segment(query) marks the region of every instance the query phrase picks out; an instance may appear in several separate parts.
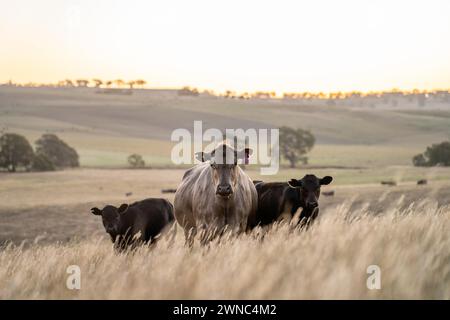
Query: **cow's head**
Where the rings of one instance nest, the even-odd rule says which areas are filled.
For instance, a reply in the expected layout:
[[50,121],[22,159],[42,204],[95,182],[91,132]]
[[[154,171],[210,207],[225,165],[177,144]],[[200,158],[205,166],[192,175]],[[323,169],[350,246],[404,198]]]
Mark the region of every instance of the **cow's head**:
[[245,148],[241,150],[237,150],[226,144],[221,144],[210,153],[200,152],[196,154],[197,159],[203,162],[210,161],[211,169],[212,170],[213,184],[216,191],[216,195],[224,199],[228,199],[233,195],[237,181],[238,171],[238,161],[243,159],[244,163],[248,163],[249,156],[252,154],[252,150],[248,148]]
[[300,193],[307,208],[311,208],[312,209],[318,207],[318,200],[320,196],[320,187],[323,185],[327,185],[331,183],[333,179],[331,176],[326,176],[322,178],[319,178],[314,175],[310,174],[305,176],[299,180],[295,179],[291,179],[287,184],[292,188],[300,189]]
[[119,208],[113,207],[115,206],[109,205],[105,206],[101,211],[99,208],[95,207],[91,209],[92,214],[97,215],[101,215],[103,224],[107,233],[112,234],[118,234],[120,227],[121,215],[127,211],[129,206],[126,204],[122,204]]

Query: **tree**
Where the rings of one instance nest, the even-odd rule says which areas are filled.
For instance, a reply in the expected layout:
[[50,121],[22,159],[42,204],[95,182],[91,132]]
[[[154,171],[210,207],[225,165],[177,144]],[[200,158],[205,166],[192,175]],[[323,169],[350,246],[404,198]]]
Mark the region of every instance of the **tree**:
[[103,81],[99,79],[92,79],[92,80],[95,84],[96,89],[97,88],[101,88],[100,87],[103,83]]
[[131,81],[127,82],[127,83],[130,89],[134,89],[133,88],[136,83],[135,81]]
[[120,88],[121,87],[123,86],[125,82],[121,79],[117,79],[113,81],[116,85],[116,86]]
[[419,154],[415,156],[414,156],[412,160],[414,166],[427,166],[427,161],[424,156],[423,154]]
[[32,162],[31,169],[33,171],[52,171],[56,170],[55,166],[48,157],[43,154],[38,154],[40,155],[35,155]]
[[426,151],[422,154],[419,154],[413,157],[413,164],[416,166],[433,166],[437,165],[450,166],[450,141],[444,141],[444,142],[427,147]]
[[73,80],[67,79],[65,80],[64,80],[67,87],[74,87],[74,85],[72,81]]
[[57,167],[63,168],[68,167],[79,167],[79,157],[75,149],[71,147],[63,141],[59,139],[56,135],[52,134],[44,134],[41,138],[36,141],[36,154],[45,156]]
[[146,83],[146,81],[141,79],[139,79],[134,82],[141,87],[142,89],[143,87]]
[[32,161],[34,156],[33,150],[26,138],[20,135],[11,133],[9,134],[5,134],[0,137],[0,167],[5,168],[11,172],[16,172],[16,169],[20,166],[28,168]]
[[178,91],[178,95],[183,96],[198,96],[199,94],[199,93],[198,89],[195,88],[191,88],[187,86],[186,86],[179,90]]
[[141,155],[137,154],[133,154],[129,156],[127,160],[131,167],[136,168],[140,168],[145,167],[145,162],[142,157]]
[[308,152],[313,148],[315,142],[315,138],[310,131],[305,130],[301,129],[295,129],[287,127],[281,127],[280,130],[280,151],[282,156],[290,162],[290,167],[294,169],[298,161],[303,161],[303,163],[307,163],[307,159],[304,155]]
[[84,79],[78,79],[77,81],[76,79],[77,86],[80,87],[87,87],[89,83],[89,81]]
[[59,82],[58,80],[57,87],[65,87],[66,85],[66,81],[64,80],[60,80]]

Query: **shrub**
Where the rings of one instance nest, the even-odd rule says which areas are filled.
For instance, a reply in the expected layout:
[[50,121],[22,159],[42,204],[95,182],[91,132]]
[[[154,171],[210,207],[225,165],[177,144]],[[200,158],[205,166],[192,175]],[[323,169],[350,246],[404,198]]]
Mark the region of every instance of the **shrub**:
[[145,167],[145,162],[142,157],[141,155],[137,154],[133,154],[128,157],[128,162],[132,168],[140,168]]

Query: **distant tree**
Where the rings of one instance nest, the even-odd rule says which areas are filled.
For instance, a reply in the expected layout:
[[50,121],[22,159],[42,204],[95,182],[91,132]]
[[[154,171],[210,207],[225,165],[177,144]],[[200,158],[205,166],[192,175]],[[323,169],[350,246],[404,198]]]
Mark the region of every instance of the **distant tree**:
[[141,155],[137,154],[133,154],[129,156],[127,160],[131,167],[136,168],[141,168],[145,167],[145,162],[142,157]]
[[7,133],[0,137],[0,167],[6,169],[11,172],[16,172],[18,167],[23,167],[28,168],[32,161],[34,156],[33,150],[26,138],[20,135],[11,133]]
[[108,88],[112,85],[112,81],[108,81],[105,83]]
[[55,165],[52,162],[46,155],[42,154],[39,154],[34,156],[31,167],[32,172],[33,171],[55,171],[56,169]]
[[103,83],[103,81],[99,79],[92,79],[92,80],[94,83],[96,88],[100,88],[100,87]]
[[67,79],[65,80],[63,81],[65,81],[65,85],[68,87],[74,87],[74,85],[72,81],[73,80]]
[[121,79],[117,79],[113,81],[116,85],[116,86],[120,88],[121,87],[126,83]]
[[195,88],[191,88],[187,86],[186,86],[179,90],[178,91],[178,95],[183,96],[198,96],[199,94],[199,93],[198,89]]
[[287,127],[281,127],[279,132],[280,134],[280,151],[282,156],[289,161],[291,168],[295,168],[297,163],[301,161],[306,164],[308,158],[304,155],[308,152],[313,148],[315,142],[315,138],[310,131],[305,130],[301,129],[295,129]]
[[77,81],[76,79],[77,86],[80,87],[87,87],[89,83],[89,80],[82,79],[78,79]]
[[204,89],[206,90],[203,90],[202,94],[206,96],[215,96],[215,92],[212,90]]
[[242,98],[240,99],[250,99],[251,97],[249,93],[248,92],[244,92],[240,97]]
[[79,157],[75,149],[71,147],[62,140],[53,134],[44,134],[41,138],[36,141],[36,154],[45,156],[57,167],[63,168],[68,167],[79,167]]
[[439,144],[434,144],[425,151],[425,156],[428,160],[431,166],[432,165],[437,165],[450,166],[450,141],[446,141]]
[[130,81],[126,83],[128,84],[126,85],[128,85],[130,89],[134,89],[133,88],[136,83],[136,81]]
[[414,156],[412,160],[414,166],[428,166],[427,161],[424,156],[423,154],[419,154],[415,156]]
[[236,92],[231,90],[226,90],[225,94],[224,95],[225,98],[234,98],[236,96]]
[[135,81],[136,85],[140,86],[142,89],[146,83],[146,81],[141,79],[139,79]]
[[422,154],[419,154],[413,157],[413,164],[416,166],[434,166],[439,165],[446,166],[450,166],[450,141],[444,141],[444,142],[427,147],[426,151]]

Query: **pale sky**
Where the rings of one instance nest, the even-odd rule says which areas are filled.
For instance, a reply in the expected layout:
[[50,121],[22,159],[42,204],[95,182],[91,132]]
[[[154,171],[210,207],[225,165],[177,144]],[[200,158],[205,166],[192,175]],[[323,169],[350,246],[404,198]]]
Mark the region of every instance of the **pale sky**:
[[65,78],[146,79],[150,87],[178,87],[186,85],[222,91],[228,89],[240,91],[273,90],[280,92],[296,91],[381,90],[394,88],[409,89],[417,87],[421,89],[450,88],[450,0],[385,0],[371,1],[353,0],[327,1],[323,0],[295,1],[206,0],[202,1],[168,0],[161,1],[141,0],[0,0],[0,82],[11,80],[18,82],[56,82]]

